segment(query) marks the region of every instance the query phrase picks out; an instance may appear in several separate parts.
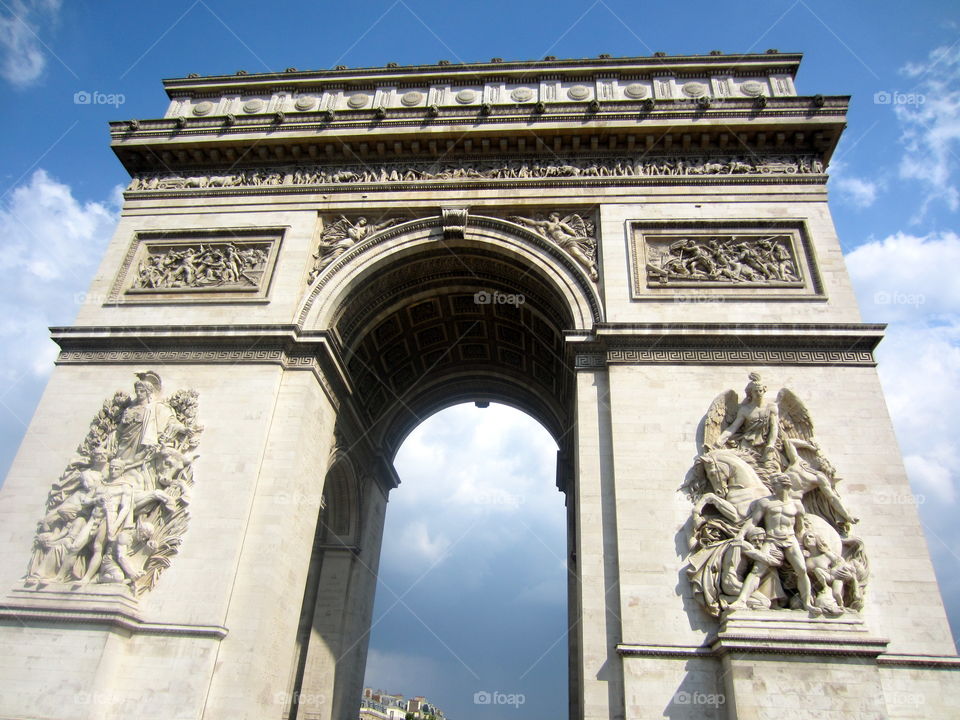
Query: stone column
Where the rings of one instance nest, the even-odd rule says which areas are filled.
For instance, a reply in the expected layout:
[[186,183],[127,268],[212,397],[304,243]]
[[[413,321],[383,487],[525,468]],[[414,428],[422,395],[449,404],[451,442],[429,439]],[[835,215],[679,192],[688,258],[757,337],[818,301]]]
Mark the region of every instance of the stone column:
[[318,584],[312,625],[310,629],[302,682],[298,692],[298,720],[331,720],[336,717],[334,713],[335,685],[338,663],[344,648],[344,623],[354,559],[352,548],[324,548]]
[[620,638],[619,593],[616,527],[616,501],[611,443],[608,379],[606,371],[584,371],[577,371],[577,413],[576,504],[579,518],[576,541],[579,582],[578,604],[581,618],[578,627],[580,693],[580,716],[586,720],[611,720],[624,718],[623,701],[622,666],[615,649]]
[[[234,580],[225,622],[229,632],[219,651],[219,671],[213,676],[204,717],[260,718],[281,715],[288,702],[286,691],[296,657],[295,644],[301,607],[299,590],[306,583],[334,422],[334,410],[311,372],[287,372],[283,375],[270,425],[269,436],[245,530],[244,542]],[[290,596],[290,588],[298,588],[293,600]]]

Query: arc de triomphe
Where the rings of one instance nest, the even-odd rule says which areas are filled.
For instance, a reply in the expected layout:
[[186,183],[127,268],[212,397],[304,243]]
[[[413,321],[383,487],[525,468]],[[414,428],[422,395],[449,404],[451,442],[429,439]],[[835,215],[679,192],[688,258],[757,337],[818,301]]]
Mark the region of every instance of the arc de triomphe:
[[557,483],[568,508],[570,718],[949,718],[956,699],[958,662],[914,505],[900,501],[910,493],[873,362],[884,328],[861,323],[827,204],[824,170],[843,130],[848,97],[798,96],[794,83],[800,55],[772,53],[379,68],[165,80],[170,102],[163,118],[112,123],[112,147],[132,178],[117,228],[75,325],[52,329],[62,353],[0,495],[0,685],[0,718],[219,720],[229,718],[346,720],[357,715],[387,495],[398,484],[391,458],[420,418],[455,402],[495,400],[524,409],[558,440]]

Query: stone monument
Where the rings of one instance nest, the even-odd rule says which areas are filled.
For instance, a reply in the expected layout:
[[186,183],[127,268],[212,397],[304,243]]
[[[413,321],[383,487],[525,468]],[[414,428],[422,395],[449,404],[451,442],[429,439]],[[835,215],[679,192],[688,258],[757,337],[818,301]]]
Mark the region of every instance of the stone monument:
[[119,223],[74,326],[51,329],[61,351],[52,377],[0,494],[0,717],[50,720],[353,719],[359,704],[387,497],[399,483],[391,462],[405,435],[429,413],[461,401],[504,401],[535,416],[558,440],[557,481],[568,511],[570,719],[949,718],[955,704],[960,669],[915,507],[883,500],[910,492],[874,366],[883,326],[862,324],[828,209],[825,171],[844,126],[848,97],[798,95],[794,82],[801,56],[772,52],[761,55],[721,55],[368,68],[166,80],[169,104],[162,118],[111,123],[112,147],[131,177]]

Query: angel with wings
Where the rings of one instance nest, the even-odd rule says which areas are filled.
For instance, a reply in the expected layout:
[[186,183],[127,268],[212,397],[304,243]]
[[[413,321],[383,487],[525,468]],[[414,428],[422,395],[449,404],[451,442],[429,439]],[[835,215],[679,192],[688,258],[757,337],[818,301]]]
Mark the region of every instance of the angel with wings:
[[530,219],[517,216],[510,218],[514,222],[530,227],[568,253],[584,267],[593,282],[597,282],[598,276],[596,261],[596,240],[592,235],[591,225],[579,215],[574,213],[562,218],[558,212],[550,212],[546,219]]
[[322,271],[338,257],[357,244],[371,236],[399,222],[397,218],[390,219],[374,224],[370,224],[366,217],[361,216],[353,223],[341,214],[338,220],[325,227],[322,232],[318,249],[314,256],[314,264],[309,279],[310,284],[319,276]]
[[[848,533],[858,520],[846,509],[836,488],[840,479],[814,439],[814,427],[809,411],[792,391],[783,387],[773,402],[765,397],[766,389],[758,373],[750,373],[742,402],[732,389],[717,395],[705,416],[703,446],[687,487],[694,504],[687,573],[695,593],[712,615],[742,606],[753,607],[802,607],[831,614],[862,607],[862,590],[869,573],[862,542]],[[737,554],[749,517],[778,493],[803,509],[796,540],[785,538],[802,549],[810,567],[819,568],[818,574],[808,569],[809,578],[797,576],[804,570],[796,561],[776,568],[777,592],[760,588],[761,597],[737,601],[730,590],[747,579],[739,576],[753,556]],[[797,592],[811,583],[821,589],[812,609],[808,592]],[[842,573],[827,577],[834,567],[843,569]]]
[[758,466],[779,470],[771,467],[776,460],[777,443],[780,438],[779,401],[775,403],[764,397],[767,387],[762,383],[759,373],[750,373],[748,383],[744,391],[744,400],[738,404],[736,393],[731,389],[718,396],[712,403],[705,422],[705,444],[709,449],[728,447],[734,447],[752,456]]
[[712,448],[735,447],[753,457],[756,470],[761,479],[768,480],[772,473],[785,473],[791,480],[791,495],[811,506],[809,510],[846,529],[859,520],[846,510],[835,487],[839,481],[832,466],[823,455],[814,439],[813,423],[807,408],[791,390],[783,387],[774,403],[764,398],[766,389],[757,373],[751,373],[743,402],[737,405],[735,393],[731,390],[718,396],[710,407],[705,423],[705,446]]

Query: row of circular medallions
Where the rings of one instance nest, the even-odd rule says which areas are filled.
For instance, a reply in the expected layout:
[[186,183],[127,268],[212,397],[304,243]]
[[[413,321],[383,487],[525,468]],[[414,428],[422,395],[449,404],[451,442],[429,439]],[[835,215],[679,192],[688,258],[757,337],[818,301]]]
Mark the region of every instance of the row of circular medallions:
[[[651,97],[652,89],[650,85],[635,82],[626,85],[621,89],[626,100],[641,100]],[[680,92],[687,98],[695,99],[710,96],[710,89],[707,83],[692,81],[679,86]],[[749,80],[740,84],[738,90],[746,97],[755,98],[767,94],[767,86],[759,81]],[[348,109],[362,109],[370,106],[374,96],[365,92],[356,92],[345,97]],[[482,100],[482,92],[465,87],[454,94],[454,101],[461,105],[475,104]],[[292,109],[303,112],[317,110],[321,98],[311,95],[297,95]],[[426,93],[418,90],[410,90],[400,96],[399,101],[402,106],[409,107],[422,106],[426,100]],[[510,90],[509,97],[514,103],[536,102],[536,91],[527,87],[518,87]],[[573,101],[587,101],[595,92],[586,85],[574,85],[566,89],[566,96]],[[253,114],[263,112],[268,102],[258,97],[243,101],[241,108],[244,113]],[[208,115],[214,111],[216,104],[210,101],[202,101],[193,106],[192,111],[195,116]]]

